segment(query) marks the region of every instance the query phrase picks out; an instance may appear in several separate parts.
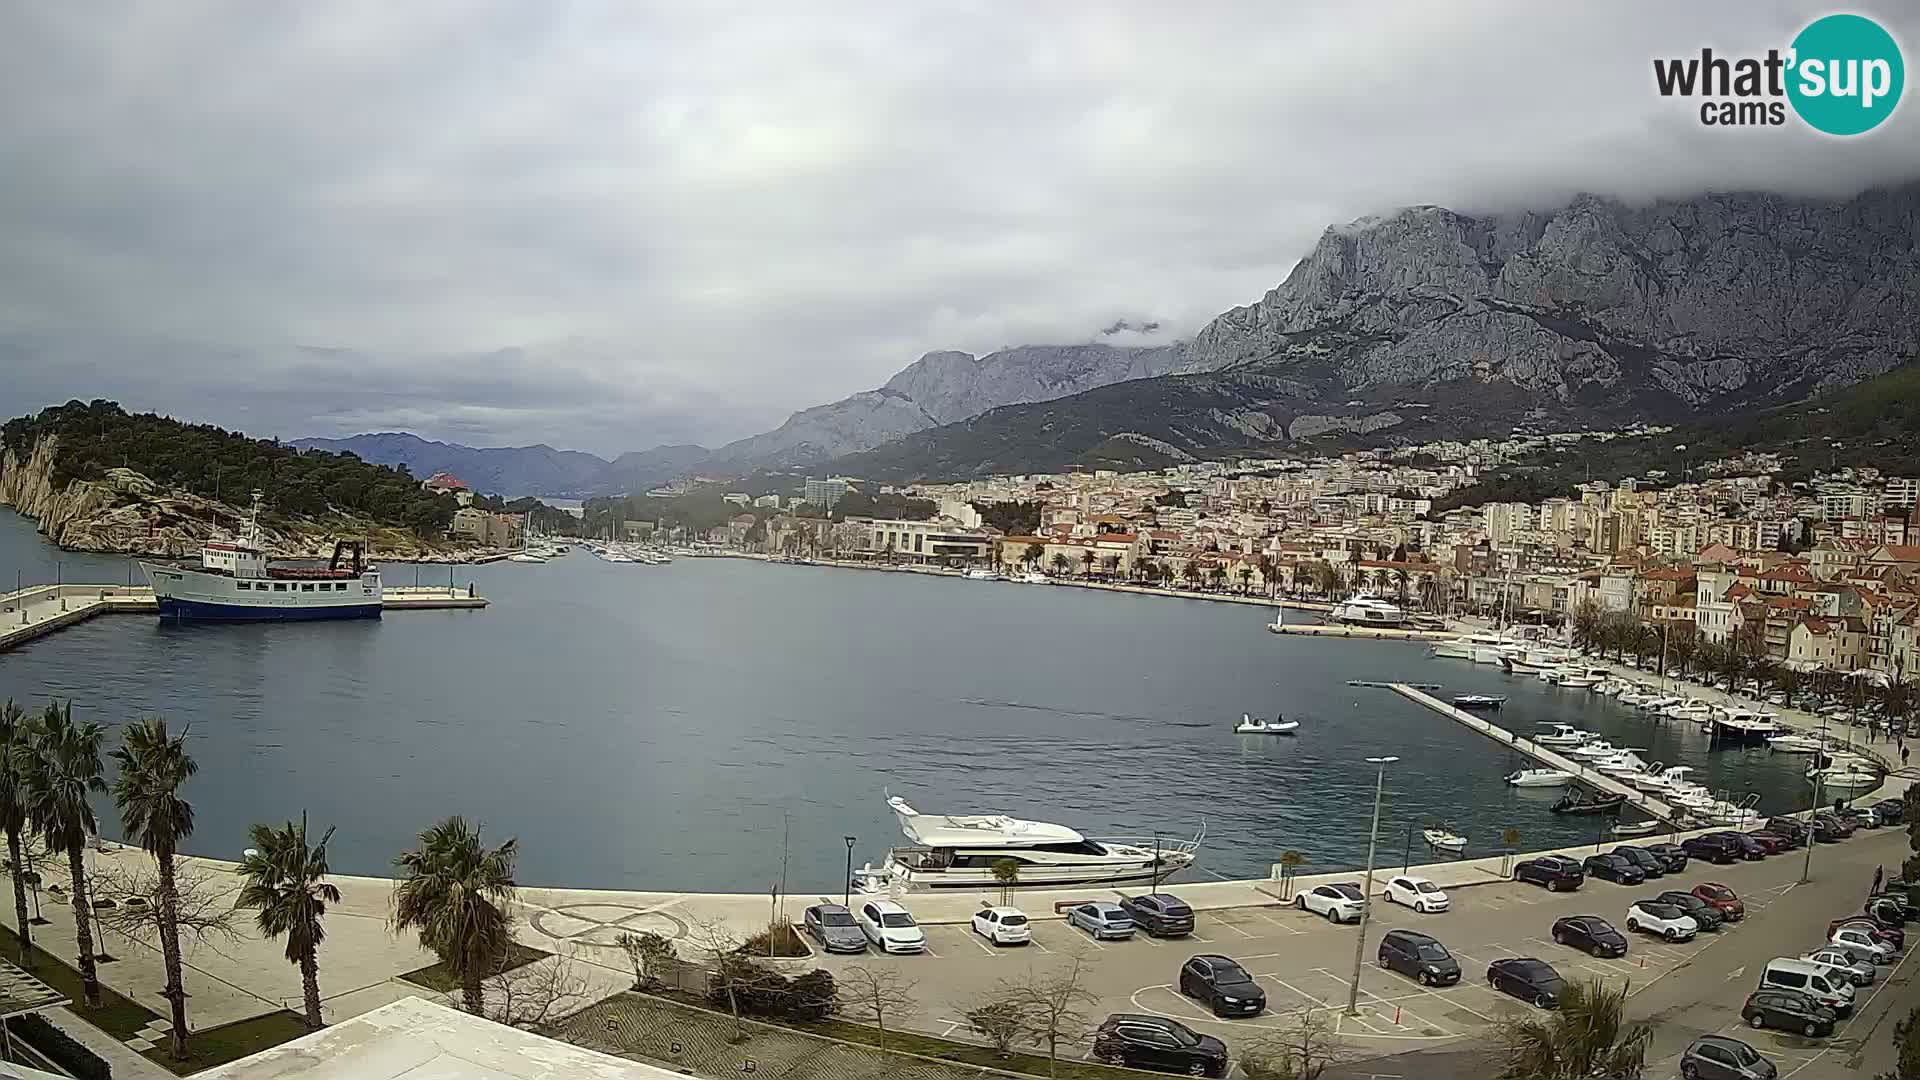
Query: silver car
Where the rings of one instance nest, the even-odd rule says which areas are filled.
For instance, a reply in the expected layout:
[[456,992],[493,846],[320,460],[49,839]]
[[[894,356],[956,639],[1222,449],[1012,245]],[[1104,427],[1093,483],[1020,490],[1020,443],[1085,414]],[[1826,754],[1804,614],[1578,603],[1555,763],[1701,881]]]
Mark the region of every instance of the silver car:
[[803,916],[803,927],[806,933],[817,941],[826,952],[865,953],[868,945],[867,937],[857,924],[847,907],[834,904],[823,904],[806,907]]
[[1106,939],[1119,940],[1131,938],[1135,931],[1135,925],[1130,915],[1117,904],[1109,902],[1091,902],[1071,908],[1067,916],[1069,924],[1087,932],[1096,940]]
[[1804,955],[1804,960],[1842,970],[1855,986],[1866,986],[1874,983],[1878,974],[1872,962],[1857,959],[1846,950],[1833,946],[1827,946]]

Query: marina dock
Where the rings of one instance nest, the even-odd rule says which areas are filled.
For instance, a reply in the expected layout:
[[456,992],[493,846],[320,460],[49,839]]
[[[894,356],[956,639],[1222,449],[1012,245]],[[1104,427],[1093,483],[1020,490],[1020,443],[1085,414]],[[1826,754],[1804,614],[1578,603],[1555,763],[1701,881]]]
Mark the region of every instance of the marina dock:
[[[43,585],[0,595],[0,652],[103,614],[134,613],[154,614],[159,609],[151,587],[83,584]],[[468,588],[420,587],[387,587],[383,591],[383,610],[476,609],[487,607],[489,601]]]
[[1497,742],[1527,755],[1551,767],[1572,774],[1582,783],[1607,792],[1626,796],[1627,804],[1651,817],[1671,823],[1676,820],[1677,812],[1674,807],[1622,782],[1588,767],[1583,763],[1513,733],[1465,710],[1457,708],[1407,684],[1395,683],[1390,686],[1396,693],[1447,717]]

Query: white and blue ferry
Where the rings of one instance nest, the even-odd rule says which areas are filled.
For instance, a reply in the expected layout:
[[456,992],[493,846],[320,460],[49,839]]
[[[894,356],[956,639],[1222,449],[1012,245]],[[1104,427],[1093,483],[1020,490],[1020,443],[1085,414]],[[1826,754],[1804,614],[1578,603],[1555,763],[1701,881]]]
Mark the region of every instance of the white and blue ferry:
[[337,541],[331,562],[325,567],[272,566],[260,549],[257,520],[261,496],[256,491],[245,533],[238,539],[209,541],[203,546],[201,567],[141,561],[141,567],[151,582],[162,619],[206,621],[273,621],[380,617],[384,606],[379,569],[366,564],[364,549],[358,541]]

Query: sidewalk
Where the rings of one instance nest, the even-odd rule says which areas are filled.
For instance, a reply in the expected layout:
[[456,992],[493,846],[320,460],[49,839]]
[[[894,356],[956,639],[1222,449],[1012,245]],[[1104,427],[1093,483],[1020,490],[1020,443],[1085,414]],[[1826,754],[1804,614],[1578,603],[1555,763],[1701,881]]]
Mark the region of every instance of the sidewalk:
[[107,1061],[116,1080],[175,1080],[174,1074],[75,1015],[70,1008],[63,1007],[40,1014],[57,1028]]

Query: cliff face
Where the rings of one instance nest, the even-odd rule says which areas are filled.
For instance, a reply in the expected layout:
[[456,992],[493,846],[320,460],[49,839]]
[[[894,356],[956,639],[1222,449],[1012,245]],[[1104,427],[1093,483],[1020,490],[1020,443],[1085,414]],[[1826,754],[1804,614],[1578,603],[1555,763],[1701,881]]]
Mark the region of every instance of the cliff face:
[[1920,339],[1920,184],[1830,204],[1754,193],[1718,194],[1638,208],[1586,195],[1557,211],[1476,218],[1429,206],[1329,229],[1283,283],[1255,304],[1226,311],[1195,336],[1179,362],[1183,372],[1319,368],[1349,390],[1467,380],[1504,383],[1552,403],[1675,416],[1701,408],[1787,401],[1883,373],[1916,354]]
[[1505,434],[1517,427],[1552,430],[1649,420],[1691,424],[1734,410],[1783,404],[1866,380],[1920,357],[1920,183],[1828,202],[1753,193],[1716,194],[1637,207],[1586,195],[1556,210],[1476,217],[1436,207],[1417,207],[1328,229],[1284,281],[1257,302],[1221,313],[1184,346],[1171,376],[1127,381],[1047,402],[1001,408],[836,462],[836,470],[896,482],[1099,465],[1086,455],[1115,438],[1150,439],[1195,456],[1271,452],[1305,443],[1330,448]]
[[[40,530],[63,549],[177,558],[198,557],[203,541],[236,532],[245,525],[243,510],[186,492],[166,492],[146,476],[129,469],[109,469],[105,478],[56,484],[54,476],[59,440],[45,436],[36,441],[24,461],[10,449],[0,453],[0,503],[38,521]],[[270,554],[283,558],[317,558],[330,556],[335,538],[371,538],[374,555],[390,558],[445,558],[454,552],[450,546],[425,543],[406,530],[375,528],[350,520],[273,522],[263,514],[261,541]]]

